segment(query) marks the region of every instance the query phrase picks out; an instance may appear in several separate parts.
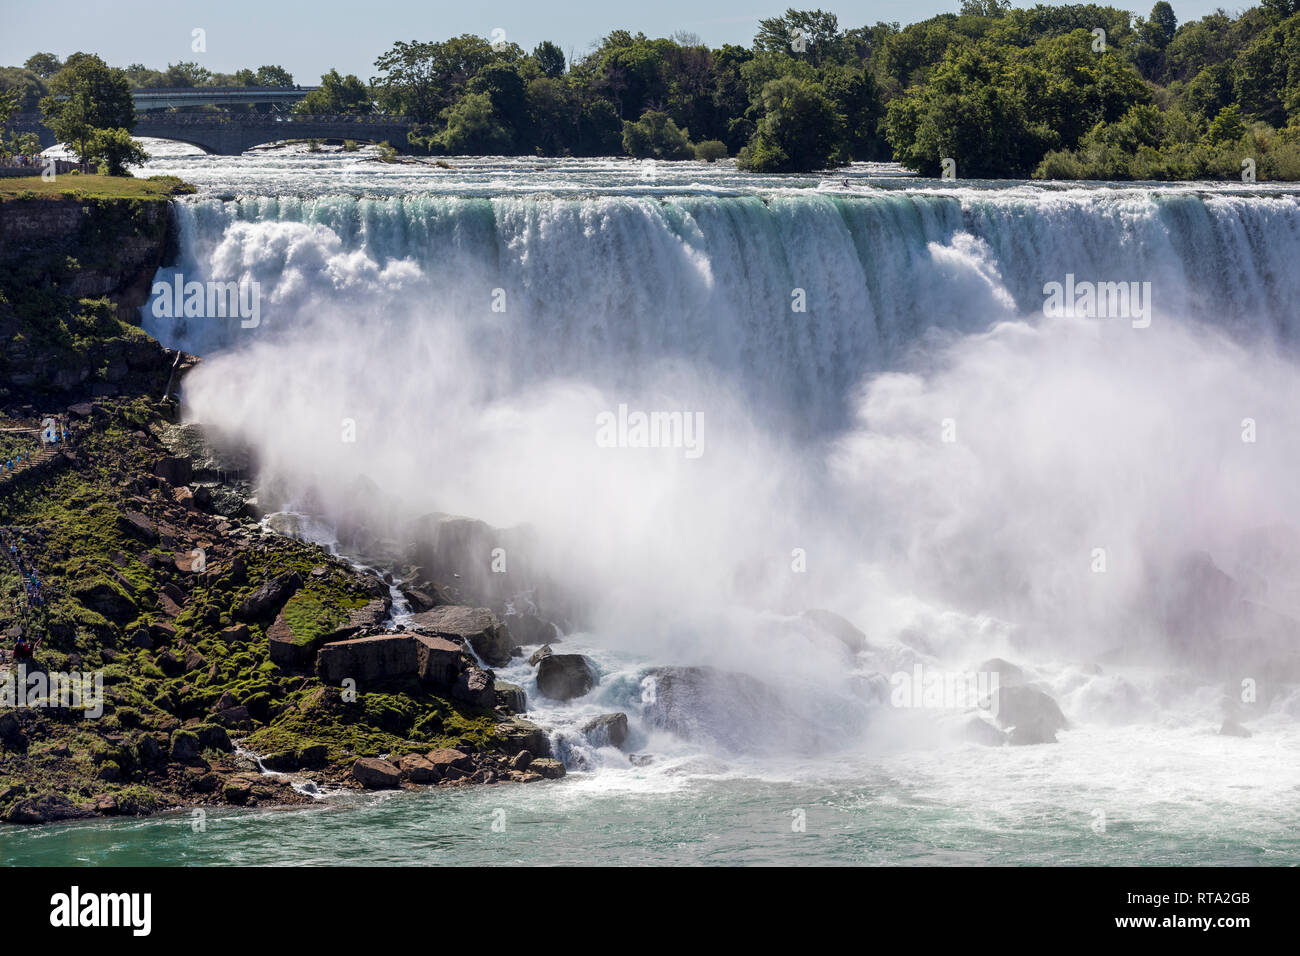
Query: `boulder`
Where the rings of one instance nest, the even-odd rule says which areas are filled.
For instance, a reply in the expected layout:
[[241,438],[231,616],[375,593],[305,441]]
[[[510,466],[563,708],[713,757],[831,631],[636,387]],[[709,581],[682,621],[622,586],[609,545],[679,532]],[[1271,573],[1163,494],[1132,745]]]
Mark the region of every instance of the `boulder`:
[[440,778],[439,770],[427,757],[415,754],[406,754],[399,762],[399,768],[402,776],[406,779],[416,783],[436,783]]
[[1008,687],[998,687],[996,702],[986,699],[981,702],[981,708],[995,714],[998,725],[1008,732],[1009,742],[1014,745],[1027,745],[1056,742],[1057,731],[1068,727],[1068,722],[1054,699],[1045,693],[1035,688],[1023,685],[1015,685]]
[[554,652],[549,644],[545,644],[530,654],[529,661],[530,666],[535,666],[543,659],[552,655]]
[[300,766],[300,762],[298,752],[294,750],[275,751],[265,755],[261,759],[261,766],[269,771],[286,773],[298,770]]
[[833,637],[842,644],[851,652],[855,654],[866,648],[867,643],[865,634],[845,618],[831,611],[823,609],[811,609],[803,613],[802,618],[820,631]]
[[[410,529],[413,562],[421,567],[425,579],[444,583],[455,582],[454,591],[458,600],[491,603],[508,600],[512,594],[525,591],[534,583],[526,555],[532,548],[531,535],[524,529],[496,529],[477,519],[445,514],[429,514],[418,519]],[[503,551],[508,558],[506,573],[501,573],[501,564],[493,559]]]
[[996,673],[999,678],[999,687],[1006,687],[1023,684],[1027,681],[1024,672],[1020,667],[1001,658],[992,658],[982,662],[976,670],[983,673]]
[[536,677],[539,691],[548,698],[561,701],[566,701],[586,695],[598,681],[596,670],[591,661],[583,655],[574,654],[552,655],[539,661]]
[[977,716],[971,716],[962,724],[961,733],[962,738],[970,742],[988,746],[1001,746],[1007,743],[1007,734],[989,721]]
[[1252,735],[1251,731],[1232,718],[1229,718],[1224,720],[1218,733],[1224,736],[1230,736],[1242,738],[1250,738]]
[[509,722],[498,724],[495,730],[500,743],[500,749],[507,754],[517,754],[525,750],[534,755],[549,755],[551,751],[548,735],[541,727],[520,717],[514,717]]
[[242,775],[237,775],[226,782],[222,788],[222,797],[229,803],[236,805],[245,805],[253,794],[253,782]]
[[442,748],[428,753],[424,757],[435,770],[440,778],[446,775],[448,771],[454,769],[464,772],[473,771],[473,762],[471,757],[462,751],[450,748]]
[[513,770],[521,772],[525,771],[533,759],[532,754],[526,750],[522,750],[513,757],[510,762],[510,766]]
[[612,746],[623,750],[628,734],[628,724],[626,714],[620,712],[600,715],[585,722],[579,726],[579,731],[584,734],[594,747]]
[[301,768],[320,768],[326,764],[329,754],[329,747],[324,744],[309,744],[300,748],[298,752],[298,760]]
[[418,665],[417,644],[409,634],[394,634],[348,640],[324,645],[317,654],[316,671],[322,682],[338,684],[349,677],[359,683],[370,683],[417,674]]
[[173,456],[168,456],[160,459],[154,466],[153,473],[158,477],[162,478],[172,485],[177,486],[187,485],[192,479],[192,468],[190,460],[186,458]]
[[128,622],[138,614],[137,606],[126,589],[108,580],[103,578],[77,585],[72,588],[71,594],[78,602],[112,621],[120,623]]
[[137,743],[137,752],[142,763],[150,765],[160,762],[165,756],[162,744],[152,735],[143,735]]
[[185,672],[192,671],[201,668],[206,664],[206,660],[201,653],[192,647],[187,647],[183,649],[182,661],[182,665]]
[[184,671],[183,661],[177,653],[169,650],[165,650],[156,655],[156,663],[166,676],[171,677],[177,676]]
[[282,609],[274,621],[266,630],[270,660],[280,667],[289,668],[305,667],[311,662],[317,650],[317,642],[298,642]]
[[61,794],[48,793],[25,799],[13,804],[5,814],[5,819],[11,823],[36,824],[91,817],[95,815],[95,810],[74,804],[71,799]]
[[552,758],[535,758],[530,764],[528,769],[530,773],[537,774],[546,779],[559,779],[565,775],[565,766],[560,762]]
[[643,680],[643,714],[650,723],[685,738],[737,753],[764,753],[787,752],[797,748],[805,752],[815,752],[833,744],[822,725],[795,707],[803,699],[785,696],[781,689],[752,676],[710,667],[662,667],[651,670]]
[[357,629],[376,627],[384,621],[391,606],[391,598],[385,596],[370,600],[364,606],[350,610],[348,628]]
[[444,604],[448,603],[436,588],[427,587],[402,589],[401,593],[406,600],[412,612],[417,613],[427,611]]
[[203,749],[214,749],[228,754],[234,749],[225,728],[215,723],[201,724],[187,728],[188,732],[192,733],[198,738],[199,746]]
[[504,618],[504,623],[513,639],[520,645],[536,645],[558,640],[558,631],[555,625],[532,614],[507,614]]
[[198,758],[202,748],[199,738],[188,730],[182,730],[173,734],[171,742],[171,753],[174,760],[181,763],[188,763],[194,761]]
[[247,729],[251,727],[251,718],[247,707],[240,705],[223,710],[212,716],[213,722],[225,728],[240,729]]
[[2,711],[0,715],[0,739],[5,749],[13,751],[26,751],[28,741],[15,714],[10,711]]
[[399,769],[388,761],[376,758],[360,758],[353,764],[352,773],[355,779],[367,789],[381,789],[399,787],[401,780],[401,773]]
[[158,541],[156,526],[147,516],[135,511],[128,511],[117,517],[118,527],[125,532],[147,543],[152,544]]
[[494,676],[492,672],[471,666],[459,674],[451,690],[451,696],[471,706],[482,709],[492,709],[496,703],[494,684]]
[[249,640],[250,636],[250,630],[246,624],[239,624],[221,630],[217,635],[220,640],[227,643],[241,643]]
[[417,634],[413,639],[416,652],[416,670],[419,680],[426,686],[438,689],[451,689],[465,665],[462,646],[444,638]]
[[243,621],[251,621],[269,617],[283,606],[302,584],[301,577],[295,572],[274,578],[265,582],[244,599],[234,614]]
[[512,713],[522,713],[527,711],[527,694],[521,686],[500,680],[495,680],[494,686],[497,703],[506,711]]
[[435,608],[412,616],[411,623],[427,634],[445,638],[470,646],[482,661],[490,667],[505,666],[510,662],[512,650],[517,644],[491,610],[460,605],[451,605]]

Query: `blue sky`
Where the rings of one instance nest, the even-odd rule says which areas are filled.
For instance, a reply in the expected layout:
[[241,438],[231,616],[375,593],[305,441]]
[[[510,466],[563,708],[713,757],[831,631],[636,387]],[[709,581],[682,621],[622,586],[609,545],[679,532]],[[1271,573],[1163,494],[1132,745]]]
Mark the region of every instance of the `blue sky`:
[[[789,6],[833,10],[845,28],[894,19],[906,24],[958,8],[961,0],[877,0],[873,2],[790,2],[786,0],[660,0],[623,6],[587,0],[556,4],[527,0],[511,2],[432,2],[416,0],[317,0],[311,3],[277,3],[272,0],[168,0],[49,0],[38,2],[6,1],[0,35],[0,65],[18,65],[38,49],[63,56],[79,50],[98,53],[116,67],[137,61],[156,68],[189,59],[220,73],[273,62],[289,69],[299,83],[312,84],[331,66],[369,79],[375,58],[398,40],[441,39],[466,32],[491,37],[493,29],[505,30],[505,38],[531,50],[542,38],[555,41],[566,51],[584,52],[599,37],[618,27],[662,37],[683,29],[697,34],[709,45],[751,42],[759,19],[783,12]],[[1199,18],[1219,6],[1236,7],[1214,0],[1170,0],[1180,21]],[[191,50],[193,28],[206,30],[207,51],[199,54]],[[1154,0],[1112,4],[1146,14]]]

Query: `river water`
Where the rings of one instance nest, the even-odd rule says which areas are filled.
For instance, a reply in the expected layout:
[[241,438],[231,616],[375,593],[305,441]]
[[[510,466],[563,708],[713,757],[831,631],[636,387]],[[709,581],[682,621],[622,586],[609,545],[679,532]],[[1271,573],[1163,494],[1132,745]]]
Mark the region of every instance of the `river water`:
[[[527,689],[532,712],[570,768],[566,779],[526,786],[329,797],[308,810],[224,811],[0,831],[0,862],[112,864],[977,863],[1293,864],[1300,861],[1300,694],[1296,689],[1300,380],[1296,359],[1300,192],[1261,185],[1058,185],[919,181],[889,166],[858,166],[826,176],[753,177],[724,164],[450,158],[448,167],[377,164],[371,154],[278,147],[228,159],[158,143],[148,172],[179,174],[201,190],[180,202],[181,260],[158,277],[258,283],[259,323],[143,315],[147,330],[206,359],[187,385],[186,414],[253,444],[281,508],[311,511],[322,528],[360,508],[394,534],[430,510],[471,515],[501,527],[530,524],[553,576],[582,597],[587,616],[557,649],[589,654],[602,678],[590,696],[565,705],[544,700],[523,661],[499,672]],[[898,707],[887,688],[915,668],[969,673],[993,655],[1017,663],[1071,721],[1053,745],[988,748],[954,734],[961,707]],[[671,733],[647,716],[645,682],[656,665],[712,665],[778,689],[759,709],[737,706],[697,733]],[[621,406],[701,415],[702,450],[599,447],[592,417]],[[1135,282],[1132,309],[1121,315],[1046,315],[1044,285],[1069,282]],[[831,607],[866,633],[867,647],[854,654],[808,629],[800,610]],[[629,715],[632,753],[592,746],[575,729],[586,717],[616,711]],[[1242,721],[1252,737],[1220,736],[1224,716]],[[356,443],[338,440],[342,420],[355,424]]]

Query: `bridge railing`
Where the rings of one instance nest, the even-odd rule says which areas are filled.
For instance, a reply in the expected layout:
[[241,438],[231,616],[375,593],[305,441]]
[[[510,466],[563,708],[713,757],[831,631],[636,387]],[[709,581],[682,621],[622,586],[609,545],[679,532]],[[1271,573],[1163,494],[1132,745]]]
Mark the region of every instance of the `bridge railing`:
[[191,113],[150,113],[137,116],[134,132],[140,132],[143,127],[154,126],[214,126],[227,125],[254,126],[346,124],[359,125],[411,125],[412,121],[404,116],[377,114],[249,114],[214,113],[195,114]]
[[[135,131],[147,126],[174,125],[210,126],[229,125],[258,126],[324,124],[386,125],[413,125],[414,121],[406,116],[382,114],[250,114],[218,113],[164,113],[141,113],[136,117]],[[16,113],[5,126],[19,129],[45,126],[44,116],[34,113]]]

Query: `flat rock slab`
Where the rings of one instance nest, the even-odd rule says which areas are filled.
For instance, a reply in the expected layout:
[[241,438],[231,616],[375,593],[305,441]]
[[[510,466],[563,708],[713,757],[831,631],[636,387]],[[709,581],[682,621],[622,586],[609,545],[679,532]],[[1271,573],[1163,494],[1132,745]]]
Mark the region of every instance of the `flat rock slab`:
[[375,789],[394,788],[400,786],[401,780],[401,773],[398,767],[384,760],[376,758],[358,758],[353,767],[352,772],[355,779],[368,789]]
[[376,636],[326,644],[318,651],[316,667],[318,676],[327,683],[338,684],[349,678],[362,682],[372,682],[416,674],[418,665],[417,645],[412,636],[404,634]]
[[511,653],[516,645],[506,628],[491,610],[460,605],[453,605],[434,608],[412,616],[411,622],[426,633],[468,644],[486,665],[496,667],[507,665],[511,659]]

